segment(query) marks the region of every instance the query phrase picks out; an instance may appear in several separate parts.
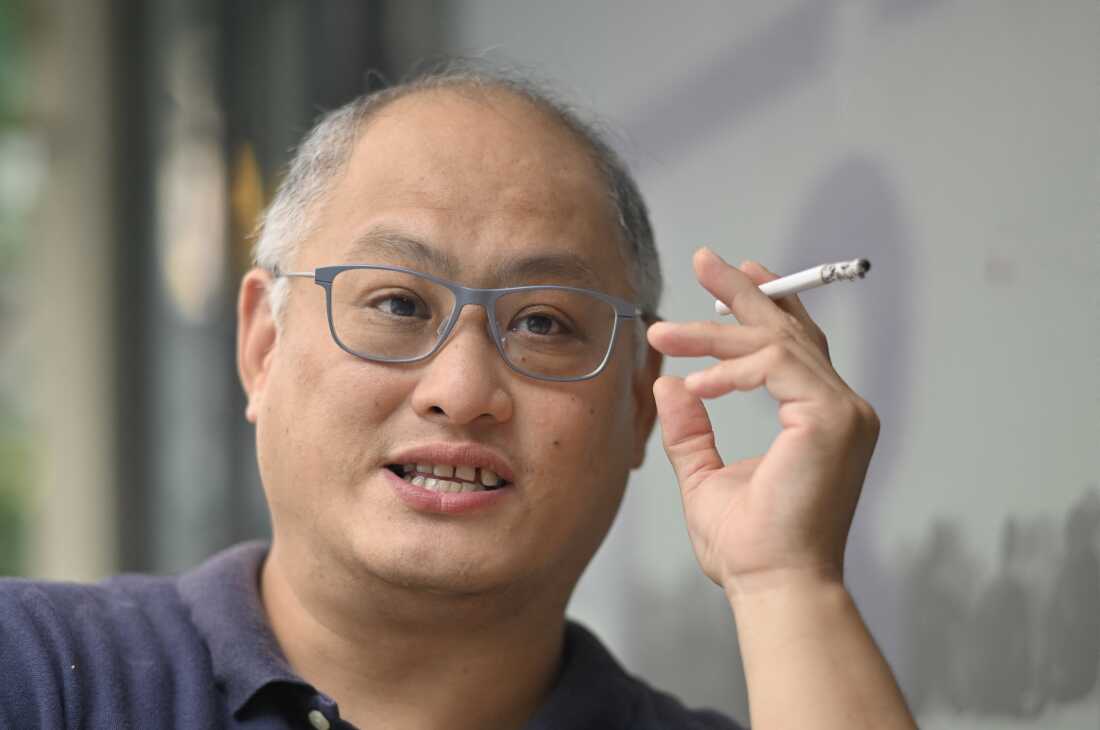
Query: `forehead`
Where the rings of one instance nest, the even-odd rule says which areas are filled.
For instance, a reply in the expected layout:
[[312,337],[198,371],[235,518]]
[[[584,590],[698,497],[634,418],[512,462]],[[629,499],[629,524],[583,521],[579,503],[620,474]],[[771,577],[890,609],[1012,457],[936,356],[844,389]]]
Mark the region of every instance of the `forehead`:
[[[370,118],[355,145],[345,173],[336,184],[321,213],[318,240],[311,244],[320,263],[363,262],[383,229],[390,244],[410,240],[436,250],[457,269],[446,274],[473,280],[501,270],[499,262],[536,256],[575,260],[580,268],[587,268],[604,288],[627,294],[619,230],[605,181],[588,149],[562,123],[527,101],[505,91],[448,89],[417,93],[392,102]],[[373,253],[392,257],[401,247],[388,244]]]

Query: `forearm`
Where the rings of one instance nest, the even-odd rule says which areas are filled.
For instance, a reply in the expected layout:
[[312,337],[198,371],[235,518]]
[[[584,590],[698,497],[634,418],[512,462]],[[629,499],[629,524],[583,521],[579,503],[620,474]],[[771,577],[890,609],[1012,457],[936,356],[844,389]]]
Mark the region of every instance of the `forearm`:
[[916,727],[890,669],[870,635],[849,593],[839,580],[800,577],[771,580],[748,588],[726,590],[736,618],[749,695],[751,723],[754,730],[773,730],[779,728],[839,728],[910,729]]

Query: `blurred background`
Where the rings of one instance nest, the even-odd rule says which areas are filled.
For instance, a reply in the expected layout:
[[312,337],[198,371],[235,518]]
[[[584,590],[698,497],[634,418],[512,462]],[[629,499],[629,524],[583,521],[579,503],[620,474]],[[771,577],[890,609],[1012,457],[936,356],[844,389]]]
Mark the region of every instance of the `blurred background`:
[[[773,2],[580,2],[269,0],[0,0],[0,574],[86,580],[125,570],[168,572],[190,567],[226,544],[267,534],[268,526],[234,364],[234,288],[248,262],[248,234],[279,179],[289,151],[318,114],[444,54],[476,55],[529,69],[608,126],[649,199],[666,275],[665,318],[707,318],[712,304],[690,275],[689,253],[705,243],[735,262],[752,257],[780,272],[862,255],[875,264],[867,281],[810,292],[803,298],[829,335],[836,367],[880,411],[884,429],[850,541],[848,581],[925,728],[1100,728],[1100,204],[1100,6],[1093,0],[990,2],[963,0],[780,0]],[[655,437],[648,462],[634,477],[617,524],[578,589],[571,614],[595,629],[632,670],[689,702],[748,716],[735,632],[723,595],[699,574],[688,544],[672,474]],[[763,451],[777,431],[773,404],[762,394],[738,395],[713,403],[711,411],[727,459]],[[672,362],[668,370],[684,375],[702,362]]]

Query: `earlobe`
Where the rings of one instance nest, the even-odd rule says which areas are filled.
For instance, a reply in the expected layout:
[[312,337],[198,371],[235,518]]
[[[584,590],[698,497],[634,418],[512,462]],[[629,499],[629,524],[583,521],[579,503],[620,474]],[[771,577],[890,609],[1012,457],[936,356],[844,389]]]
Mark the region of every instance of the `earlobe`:
[[635,401],[635,437],[631,468],[638,469],[644,461],[646,445],[655,423],[657,413],[655,400],[653,394],[653,385],[660,375],[663,362],[663,355],[647,343],[645,363],[634,372],[633,394]]
[[277,342],[277,331],[269,301],[270,273],[259,269],[252,269],[242,278],[238,300],[237,358],[239,376],[247,398],[246,417],[249,422],[255,423],[275,346]]

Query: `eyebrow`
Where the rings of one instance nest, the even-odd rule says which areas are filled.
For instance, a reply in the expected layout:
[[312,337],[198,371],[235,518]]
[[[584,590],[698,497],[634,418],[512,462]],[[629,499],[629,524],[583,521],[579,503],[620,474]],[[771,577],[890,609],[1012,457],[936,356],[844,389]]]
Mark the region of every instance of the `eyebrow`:
[[352,258],[361,257],[371,264],[378,256],[411,264],[411,268],[440,273],[452,278],[459,267],[451,256],[414,236],[390,228],[378,227],[369,230],[354,240],[348,252]]
[[[455,257],[439,249],[422,239],[388,227],[375,227],[354,240],[349,251],[351,257],[364,257],[369,264],[381,256],[408,264],[413,268],[438,274],[455,280],[461,267]],[[492,265],[493,280],[504,286],[534,282],[545,283],[568,283],[596,289],[601,288],[601,278],[586,260],[573,252],[546,252],[527,255],[508,256]]]

